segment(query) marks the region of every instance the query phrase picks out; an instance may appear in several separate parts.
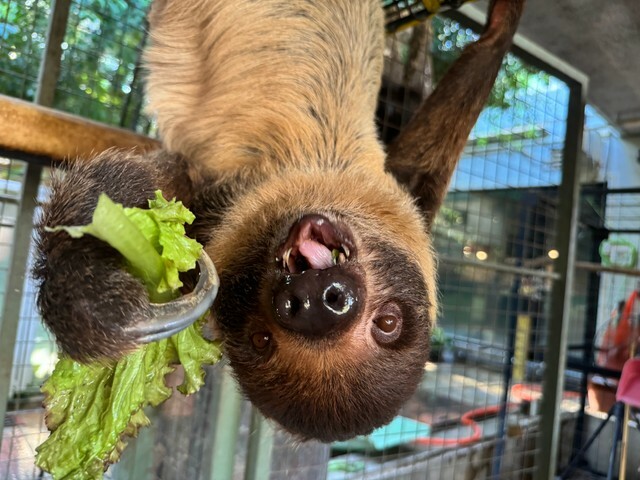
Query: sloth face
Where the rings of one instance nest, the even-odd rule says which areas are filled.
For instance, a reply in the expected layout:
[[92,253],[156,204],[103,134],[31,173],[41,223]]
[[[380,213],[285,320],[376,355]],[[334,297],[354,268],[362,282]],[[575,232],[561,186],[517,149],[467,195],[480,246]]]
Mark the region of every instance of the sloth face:
[[[233,248],[235,255],[219,257],[221,287],[215,307],[216,322],[225,343],[225,350],[244,393],[265,416],[278,422],[287,430],[302,439],[314,438],[323,441],[343,439],[366,433],[390,421],[419,383],[428,354],[433,292],[429,290],[424,272],[409,245],[400,242],[394,217],[404,214],[410,218],[412,213],[404,202],[384,200],[388,208],[398,203],[401,211],[386,213],[373,204],[370,211],[353,211],[347,202],[340,210],[338,198],[333,199],[334,208],[314,209],[304,205],[288,205],[295,213],[286,213],[283,201],[294,196],[285,195],[276,201],[278,216],[274,218],[270,205],[256,211],[242,220],[243,231],[228,248]],[[424,238],[419,222],[415,236]],[[416,242],[427,251],[427,244]]]

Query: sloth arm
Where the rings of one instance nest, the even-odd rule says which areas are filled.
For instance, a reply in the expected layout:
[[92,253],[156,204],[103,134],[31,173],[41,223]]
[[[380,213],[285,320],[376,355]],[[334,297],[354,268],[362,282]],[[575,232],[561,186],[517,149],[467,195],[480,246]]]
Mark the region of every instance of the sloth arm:
[[495,0],[491,3],[487,24],[483,33],[478,40],[465,48],[460,57],[447,72],[408,124],[389,147],[386,167],[417,199],[419,205],[430,225],[446,194],[451,177],[471,131],[491,91],[504,56],[510,47],[524,4],[524,0]]
[[50,199],[42,206],[42,214],[37,225],[37,239],[33,275],[40,285],[37,301],[43,320],[56,337],[59,345],[65,353],[78,360],[116,358],[135,347],[135,342],[124,333],[122,328],[147,317],[149,306],[147,294],[141,283],[122,268],[122,256],[103,242],[89,235],[73,240],[66,232],[46,232],[45,227],[84,225],[90,223],[100,193],[106,193],[111,199],[128,207],[146,207],[157,189],[161,189],[166,198],[176,197],[188,204],[193,191],[193,183],[189,175],[189,166],[185,160],[160,150],[140,155],[110,149],[88,162],[71,165],[63,175],[57,173],[52,179]]

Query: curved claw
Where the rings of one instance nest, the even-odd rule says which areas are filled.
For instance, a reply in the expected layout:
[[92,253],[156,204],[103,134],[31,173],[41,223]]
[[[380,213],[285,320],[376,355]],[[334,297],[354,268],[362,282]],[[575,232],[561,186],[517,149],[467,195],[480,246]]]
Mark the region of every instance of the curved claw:
[[218,292],[219,280],[213,263],[207,254],[203,251],[198,260],[200,272],[197,284],[193,291],[174,300],[163,304],[151,304],[151,315],[148,320],[134,324],[125,329],[128,334],[134,337],[137,342],[142,344],[149,343],[170,337],[188,327],[203,315],[211,306]]

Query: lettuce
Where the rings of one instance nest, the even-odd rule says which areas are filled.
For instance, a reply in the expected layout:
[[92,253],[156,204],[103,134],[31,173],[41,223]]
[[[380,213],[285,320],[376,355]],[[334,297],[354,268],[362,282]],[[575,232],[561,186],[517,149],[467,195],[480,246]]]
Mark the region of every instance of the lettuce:
[[[81,364],[66,357],[59,360],[52,375],[41,388],[45,395],[46,423],[51,433],[47,440],[36,449],[36,464],[57,479],[99,479],[109,464],[118,461],[126,444],[126,437],[136,437],[139,428],[150,424],[143,410],[148,405],[157,406],[171,396],[171,389],[165,384],[165,376],[181,363],[185,372],[183,384],[177,388],[186,395],[197,392],[204,382],[203,364],[215,364],[221,357],[219,344],[204,339],[200,332],[202,320],[169,338],[143,346],[114,363]],[[100,196],[91,224],[85,226],[55,227],[54,231],[62,230],[74,237],[90,234],[108,243],[123,255],[131,272],[144,282],[152,302],[164,302],[176,297],[181,286],[178,273],[193,269],[202,249],[200,244],[185,236],[184,223],[191,223],[195,216],[179,202],[166,200],[157,191],[154,199],[149,201],[149,209],[125,208],[113,202],[105,195]]]

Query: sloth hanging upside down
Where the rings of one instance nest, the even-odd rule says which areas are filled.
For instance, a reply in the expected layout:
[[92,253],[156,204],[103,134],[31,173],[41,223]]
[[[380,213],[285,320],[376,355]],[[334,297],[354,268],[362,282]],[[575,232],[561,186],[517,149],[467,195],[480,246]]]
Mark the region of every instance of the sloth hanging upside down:
[[146,53],[149,98],[162,135],[164,150],[146,154],[111,151],[71,168],[53,183],[51,198],[44,207],[35,273],[41,284],[38,299],[43,318],[65,353],[78,360],[115,359],[136,348],[136,340],[126,335],[124,327],[149,317],[149,300],[141,283],[121,268],[120,254],[93,237],[72,239],[64,233],[45,231],[44,227],[89,224],[100,191],[126,206],[144,207],[156,189],[185,203],[197,216],[189,234],[204,244],[220,275],[220,288],[210,320],[244,393],[262,413],[299,438],[332,441],[366,433],[390,421],[418,386],[429,351],[429,337],[437,313],[436,271],[429,231],[471,128],[485,102],[518,23],[525,0],[493,0],[487,25],[479,40],[467,48],[386,153],[376,133],[374,117],[383,64],[383,16],[380,0],[261,0],[156,0],[150,18],[152,45]]

